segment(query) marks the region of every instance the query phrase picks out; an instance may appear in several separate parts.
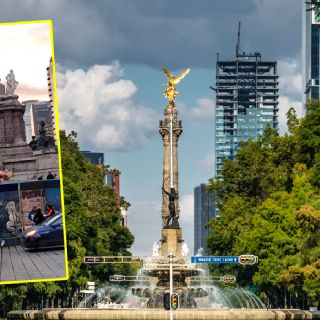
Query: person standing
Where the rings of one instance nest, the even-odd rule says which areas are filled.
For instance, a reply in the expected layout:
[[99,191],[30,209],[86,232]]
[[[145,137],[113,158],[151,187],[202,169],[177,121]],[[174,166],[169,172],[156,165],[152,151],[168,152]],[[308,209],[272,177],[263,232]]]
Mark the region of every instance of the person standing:
[[52,205],[48,204],[46,206],[47,212],[46,217],[49,218],[55,215],[55,211],[53,209]]
[[51,171],[49,171],[47,176],[47,180],[55,179],[55,178]]
[[45,219],[44,215],[42,213],[40,208],[38,208],[36,213],[33,218],[34,223],[37,225],[43,222]]
[[30,211],[28,215],[28,219],[33,222],[34,222],[34,216],[36,215],[37,211],[37,207],[35,206],[33,206],[31,211]]

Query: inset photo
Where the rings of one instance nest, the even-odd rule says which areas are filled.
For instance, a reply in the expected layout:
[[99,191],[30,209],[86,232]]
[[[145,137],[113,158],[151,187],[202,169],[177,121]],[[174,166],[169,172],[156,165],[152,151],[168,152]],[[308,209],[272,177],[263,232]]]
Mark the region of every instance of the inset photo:
[[58,129],[58,115],[55,94],[55,74],[52,21],[30,21],[28,22],[0,23],[0,186],[0,284],[37,281],[56,280],[66,280],[68,276],[65,227],[64,217]]

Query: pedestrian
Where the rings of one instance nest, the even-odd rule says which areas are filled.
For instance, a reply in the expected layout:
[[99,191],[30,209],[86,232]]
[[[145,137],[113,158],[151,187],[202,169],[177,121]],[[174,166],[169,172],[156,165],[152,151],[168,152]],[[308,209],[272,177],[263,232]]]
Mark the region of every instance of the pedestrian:
[[52,175],[51,171],[49,171],[47,176],[47,180],[50,180],[55,178],[53,174]]
[[34,223],[37,225],[43,222],[45,219],[44,215],[42,213],[40,208],[38,208],[36,213],[33,218]]
[[47,212],[46,217],[49,218],[50,218],[55,215],[55,211],[53,209],[52,205],[48,204],[46,206]]
[[33,206],[31,211],[30,211],[28,215],[28,219],[33,222],[34,222],[34,216],[36,215],[37,211],[37,207],[35,206]]

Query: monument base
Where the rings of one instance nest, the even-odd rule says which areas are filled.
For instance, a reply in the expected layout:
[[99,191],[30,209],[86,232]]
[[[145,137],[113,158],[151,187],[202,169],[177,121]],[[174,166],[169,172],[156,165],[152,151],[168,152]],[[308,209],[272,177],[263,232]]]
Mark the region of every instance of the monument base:
[[[142,319],[151,320],[160,320],[169,319],[169,311],[161,309],[78,309],[54,309],[32,310],[18,310],[10,311],[7,315],[7,319],[15,320],[34,319],[43,319],[52,320],[56,319],[67,320],[93,320],[97,319],[102,320],[125,319],[138,320]],[[219,320],[265,320],[288,319],[296,320],[301,319],[319,319],[319,311],[307,311],[296,309],[294,310],[286,309],[214,309],[180,309],[173,312],[174,319],[181,320],[187,319],[200,320],[206,319]]]
[[46,150],[33,151],[26,145],[19,146],[8,148],[4,148],[0,147],[0,167],[4,169],[13,170],[14,175],[12,181],[19,181],[32,179],[33,176],[39,177],[42,176],[45,180],[49,171],[53,172],[58,174],[58,157],[57,150],[54,148]]
[[42,176],[45,180],[49,172],[58,173],[58,156],[56,147],[48,148],[41,150],[32,151],[26,142],[25,131],[25,124],[23,118],[25,106],[20,103],[17,95],[4,95],[3,89],[0,85],[0,170],[12,170],[13,174],[13,178],[8,182],[15,181],[20,181],[32,179],[37,179]]
[[161,256],[167,257],[171,252],[176,258],[182,257],[182,242],[183,244],[182,235],[182,230],[179,228],[163,228],[161,232],[161,241],[162,241],[160,250]]

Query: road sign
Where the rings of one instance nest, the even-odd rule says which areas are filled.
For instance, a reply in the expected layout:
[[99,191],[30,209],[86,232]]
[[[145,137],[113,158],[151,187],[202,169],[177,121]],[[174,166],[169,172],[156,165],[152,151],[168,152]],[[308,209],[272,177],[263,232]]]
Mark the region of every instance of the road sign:
[[258,263],[258,257],[253,255],[243,255],[239,256],[192,256],[191,258],[191,262],[197,264],[205,263],[210,264],[233,264],[252,265]]
[[151,279],[151,277],[149,276],[131,276],[117,275],[113,275],[109,277],[109,281],[116,282],[121,282],[125,281],[127,282],[134,281],[132,282],[139,281],[150,281]]
[[145,257],[141,256],[85,256],[83,260],[84,264],[107,264],[126,263],[134,263],[138,262],[142,264]]
[[239,263],[239,257],[237,256],[192,256],[191,258],[191,262],[197,264],[205,263],[214,264],[235,264]]

